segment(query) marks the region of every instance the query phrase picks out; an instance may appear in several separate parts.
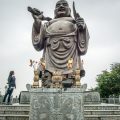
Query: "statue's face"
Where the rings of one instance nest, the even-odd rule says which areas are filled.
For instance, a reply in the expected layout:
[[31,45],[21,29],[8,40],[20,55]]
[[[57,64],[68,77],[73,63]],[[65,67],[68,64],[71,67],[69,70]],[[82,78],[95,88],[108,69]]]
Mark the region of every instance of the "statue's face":
[[63,1],[65,0],[61,1],[63,0],[59,1],[56,3],[55,14],[55,18],[64,17],[69,17],[70,16],[70,12],[71,12],[68,4],[67,1]]

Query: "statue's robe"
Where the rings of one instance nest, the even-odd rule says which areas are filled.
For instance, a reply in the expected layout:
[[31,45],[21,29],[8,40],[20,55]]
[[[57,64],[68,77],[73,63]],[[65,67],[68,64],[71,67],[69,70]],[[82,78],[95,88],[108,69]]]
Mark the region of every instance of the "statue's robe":
[[[89,34],[86,26],[85,24],[85,28],[83,30],[79,30],[76,24],[74,19],[70,17],[64,17],[60,18],[54,19],[44,24],[44,27],[41,23],[41,26],[39,32],[36,29],[34,24],[33,23],[32,38],[32,42],[35,49],[39,51],[40,50],[44,50],[43,53],[43,57],[45,60],[46,66],[46,70],[53,72],[57,70],[62,72],[62,74],[68,74],[72,72],[74,70],[79,68],[81,64],[80,56],[85,54],[87,51],[88,46]],[[73,60],[73,67],[72,69],[68,69],[67,66],[68,60],[72,58]]]

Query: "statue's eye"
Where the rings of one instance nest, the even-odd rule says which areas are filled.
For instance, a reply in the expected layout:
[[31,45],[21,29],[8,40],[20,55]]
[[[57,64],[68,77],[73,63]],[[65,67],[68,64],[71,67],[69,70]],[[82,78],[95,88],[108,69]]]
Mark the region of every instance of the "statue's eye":
[[63,6],[68,6],[68,4],[67,3],[63,3]]
[[57,3],[56,8],[60,6],[60,4],[58,4]]

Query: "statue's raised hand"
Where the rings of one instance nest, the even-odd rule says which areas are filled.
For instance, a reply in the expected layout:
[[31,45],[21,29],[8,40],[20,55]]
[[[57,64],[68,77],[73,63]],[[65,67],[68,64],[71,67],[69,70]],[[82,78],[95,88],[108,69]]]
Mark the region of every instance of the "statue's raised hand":
[[73,13],[76,23],[77,26],[79,30],[83,30],[85,28],[85,24],[84,19],[80,17],[79,13],[76,12],[74,0],[73,2]]
[[39,9],[33,8],[29,6],[28,8],[27,8],[29,12],[31,12],[36,25],[40,25],[43,18],[43,12],[38,10]]
[[85,28],[85,24],[84,19],[79,16],[79,15],[78,13],[76,20],[75,19],[76,23],[76,24],[79,30],[83,30]]
[[33,8],[33,11],[35,11],[35,13],[32,13],[33,18],[35,22],[35,24],[40,25],[42,20],[43,20],[43,12],[42,12],[35,8]]
[[38,19],[42,20],[43,18],[43,12],[35,8],[31,9],[33,10],[32,15],[34,19]]
[[38,10],[39,9],[33,8],[29,6],[28,8],[27,8],[29,12],[31,12],[33,17],[36,23],[37,22],[41,22],[43,20],[49,21],[53,19],[49,17],[45,17],[43,14],[43,12]]

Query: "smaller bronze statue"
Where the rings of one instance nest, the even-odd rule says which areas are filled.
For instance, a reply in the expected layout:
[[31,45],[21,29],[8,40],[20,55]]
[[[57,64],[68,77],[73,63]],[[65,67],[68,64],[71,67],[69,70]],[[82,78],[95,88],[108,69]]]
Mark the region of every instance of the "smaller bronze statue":
[[52,87],[55,88],[62,88],[62,83],[63,77],[61,72],[56,70],[52,75]]
[[38,88],[39,86],[39,74],[37,69],[38,67],[38,62],[36,61],[34,61],[30,59],[30,65],[29,66],[34,68],[34,76],[33,81],[34,79],[33,84],[31,87],[34,88]]
[[73,58],[71,58],[68,60],[67,67],[68,69],[72,69],[73,67]]

